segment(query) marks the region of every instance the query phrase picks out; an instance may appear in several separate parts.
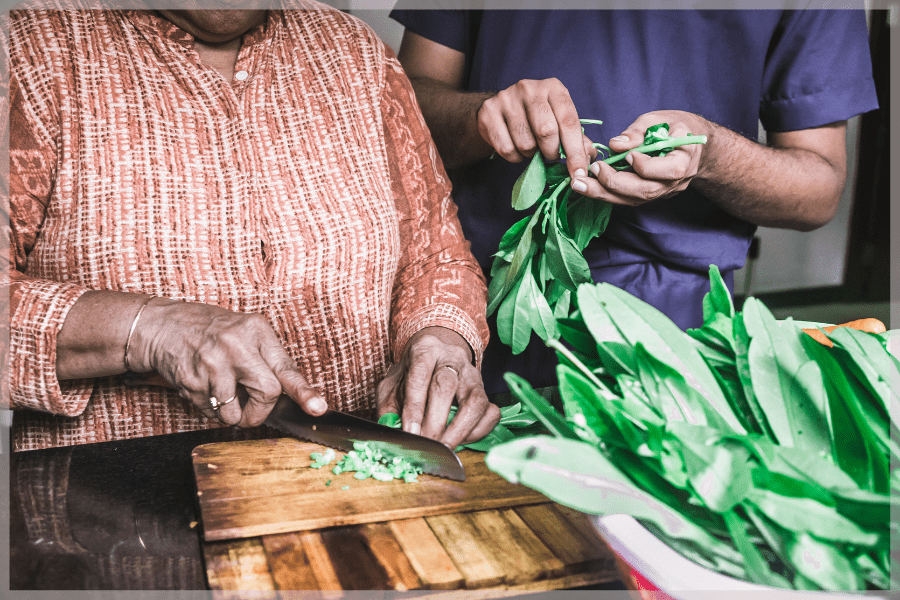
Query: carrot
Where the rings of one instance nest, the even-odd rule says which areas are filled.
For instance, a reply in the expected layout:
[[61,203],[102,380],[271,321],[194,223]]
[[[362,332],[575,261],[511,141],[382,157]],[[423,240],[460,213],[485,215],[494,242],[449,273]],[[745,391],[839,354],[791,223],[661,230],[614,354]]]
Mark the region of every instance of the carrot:
[[831,340],[821,332],[831,333],[838,327],[849,327],[861,331],[878,334],[886,331],[885,325],[879,320],[875,318],[864,318],[845,323],[838,325],[826,327],[819,329],[803,329],[803,331],[824,345],[829,347],[833,347]]

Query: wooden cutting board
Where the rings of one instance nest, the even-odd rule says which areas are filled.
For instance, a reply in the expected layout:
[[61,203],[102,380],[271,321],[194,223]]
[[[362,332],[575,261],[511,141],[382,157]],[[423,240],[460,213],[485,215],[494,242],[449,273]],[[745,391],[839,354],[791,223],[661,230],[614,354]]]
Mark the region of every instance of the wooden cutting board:
[[417,482],[356,480],[352,473],[332,474],[330,467],[311,469],[310,453],[326,451],[321,445],[286,438],[215,443],[198,446],[192,454],[205,541],[214,541],[311,530],[337,526],[382,522],[477,510],[503,508],[549,502],[545,496],[527,487],[510,483],[485,467],[483,453],[468,450],[460,451],[459,456],[466,470],[466,481],[461,482],[420,474]]

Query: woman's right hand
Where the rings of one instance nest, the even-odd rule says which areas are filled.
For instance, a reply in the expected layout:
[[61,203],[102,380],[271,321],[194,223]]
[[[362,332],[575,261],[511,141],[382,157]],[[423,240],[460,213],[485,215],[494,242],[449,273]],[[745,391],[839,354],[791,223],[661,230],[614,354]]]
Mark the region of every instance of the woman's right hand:
[[[313,415],[323,414],[327,408],[326,400],[308,384],[265,317],[256,313],[240,313],[212,305],[159,298],[151,298],[135,326],[129,349],[129,365],[134,373],[156,372],[205,415],[231,425],[251,427],[262,423],[282,393],[287,393],[307,412]],[[214,411],[210,398],[225,402],[245,392],[247,397],[246,403],[231,401]]]

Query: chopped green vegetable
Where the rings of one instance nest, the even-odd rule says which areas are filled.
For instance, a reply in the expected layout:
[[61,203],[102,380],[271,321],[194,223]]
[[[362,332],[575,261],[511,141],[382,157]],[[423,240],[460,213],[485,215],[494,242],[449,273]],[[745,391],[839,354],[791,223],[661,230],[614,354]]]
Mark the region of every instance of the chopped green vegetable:
[[350,486],[346,485],[341,487],[342,490],[349,490],[350,488]]
[[[332,469],[332,474],[337,475],[346,472],[353,472],[356,479],[362,480],[370,477],[380,481],[390,481],[394,479],[402,479],[406,482],[415,482],[423,470],[400,457],[391,457],[384,455],[381,451],[373,449],[365,442],[353,442],[354,450],[349,451],[344,457],[340,459]],[[312,453],[311,457],[315,462],[309,466],[318,469],[328,464],[335,459],[335,451],[329,448],[324,454]]]
[[[557,370],[564,414],[547,414],[548,405],[535,409],[554,437],[523,437],[492,447],[485,460],[489,467],[511,481],[535,488],[562,504],[593,514],[630,513],[682,555],[710,569],[759,584],[781,588],[837,590],[891,589],[900,585],[890,554],[890,538],[899,528],[891,519],[891,510],[900,506],[900,479],[898,433],[897,393],[889,384],[898,367],[882,341],[892,337],[848,330],[828,334],[835,346],[827,348],[806,334],[794,320],[776,321],[760,301],[750,298],[738,313],[716,267],[710,267],[711,292],[703,300],[704,326],[683,333],[654,308],[608,285],[581,284],[577,290],[578,309],[559,323],[563,342],[548,340],[560,359]],[[507,373],[512,393],[527,405],[535,399],[528,383]]]

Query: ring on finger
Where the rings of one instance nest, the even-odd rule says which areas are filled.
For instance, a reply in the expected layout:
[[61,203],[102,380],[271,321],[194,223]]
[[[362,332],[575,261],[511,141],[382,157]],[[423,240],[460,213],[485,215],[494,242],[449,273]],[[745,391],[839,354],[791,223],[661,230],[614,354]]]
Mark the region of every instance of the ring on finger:
[[214,396],[209,397],[209,402],[213,410],[217,410],[222,407],[230,403],[236,399],[236,396],[232,396],[232,397],[224,401],[220,401]]
[[454,367],[448,364],[443,364],[445,365],[441,365],[441,368],[445,368],[449,369],[455,373],[458,378],[460,376],[460,372]]

